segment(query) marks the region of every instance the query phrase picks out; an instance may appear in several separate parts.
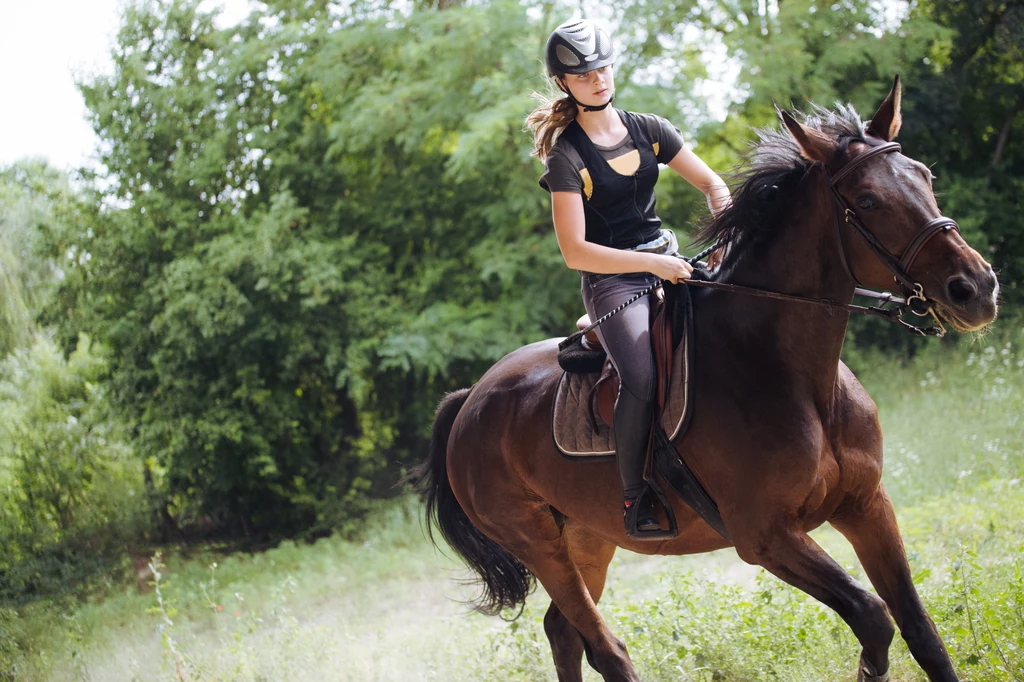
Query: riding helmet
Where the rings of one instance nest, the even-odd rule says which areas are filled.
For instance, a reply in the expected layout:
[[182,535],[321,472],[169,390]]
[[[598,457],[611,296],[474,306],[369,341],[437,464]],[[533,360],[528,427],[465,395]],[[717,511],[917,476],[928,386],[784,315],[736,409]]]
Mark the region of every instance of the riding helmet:
[[559,76],[567,74],[582,74],[613,64],[615,56],[614,48],[608,34],[591,21],[582,19],[565,22],[557,27],[549,37],[546,45],[545,54],[546,63],[549,76]]

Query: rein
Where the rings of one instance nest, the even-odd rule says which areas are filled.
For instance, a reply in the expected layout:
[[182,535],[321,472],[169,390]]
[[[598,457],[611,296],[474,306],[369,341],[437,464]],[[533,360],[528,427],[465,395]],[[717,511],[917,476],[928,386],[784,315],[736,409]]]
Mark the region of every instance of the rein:
[[[857,286],[854,291],[855,296],[865,296],[878,300],[878,306],[863,306],[850,303],[838,303],[826,298],[807,297],[722,282],[689,279],[684,281],[687,285],[764,298],[819,305],[831,315],[836,308],[850,313],[875,316],[897,323],[918,336],[944,336],[946,331],[921,285],[908,274],[911,265],[926,243],[936,234],[959,228],[955,220],[942,216],[928,221],[919,231],[901,257],[893,255],[863,223],[838,190],[837,183],[870,158],[882,154],[902,151],[898,142],[889,142],[870,149],[833,175],[823,166],[837,210],[833,217],[839,251],[846,272]],[[878,292],[862,288],[859,280],[853,273],[845,251],[839,218],[841,211],[845,222],[860,235],[873,253],[892,274],[904,293],[903,298],[884,292]],[[558,345],[561,350],[628,306],[670,281],[663,280],[638,293],[584,329],[572,334]],[[904,321],[901,316],[908,311],[918,316],[931,315],[937,324],[932,327],[918,327]],[[700,264],[703,258],[727,242],[723,239],[691,258],[683,258],[692,265]],[[886,308],[887,303],[896,305]]]
[[[913,302],[886,292],[881,292],[860,288],[855,289],[855,295],[873,298],[879,302],[879,306],[864,306],[852,304],[838,303],[826,298],[805,297],[735,284],[692,279],[683,281],[686,285],[757,297],[819,305],[831,315],[836,308],[850,313],[876,316],[896,323],[918,336],[934,336],[941,337],[946,333],[943,326],[924,328],[909,324],[900,318],[907,311],[914,312]],[[582,330],[576,332],[560,342],[559,348],[563,349],[627,307],[670,281],[662,280],[639,292]],[[701,258],[722,245],[721,241],[693,258],[684,258],[689,264],[699,264]],[[890,308],[881,307],[891,303],[896,305]]]

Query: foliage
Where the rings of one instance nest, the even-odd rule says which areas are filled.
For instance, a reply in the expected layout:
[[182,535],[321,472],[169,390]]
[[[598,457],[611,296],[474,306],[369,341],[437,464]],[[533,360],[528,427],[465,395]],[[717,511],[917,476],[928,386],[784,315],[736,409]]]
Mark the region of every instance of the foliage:
[[[836,3],[813,0],[750,2],[688,0],[651,6],[648,2],[627,2],[616,5],[617,38],[626,44],[627,72],[659,86],[658,97],[637,97],[644,107],[671,116],[695,144],[698,154],[729,181],[727,171],[741,164],[755,128],[778,124],[775,107],[808,110],[812,103],[829,107],[835,102],[852,102],[864,117],[869,117],[888,91],[895,73],[902,73],[922,58],[936,40],[948,37],[951,28],[925,16],[893,17],[891,7],[869,0]],[[692,194],[683,180],[669,175],[664,191],[659,186],[660,213],[675,227],[706,218],[703,197]]]
[[123,442],[120,428],[105,415],[103,390],[95,383],[105,363],[83,336],[73,354],[66,360],[53,343],[43,337],[33,346],[13,353],[0,364],[0,488],[0,604],[18,602],[66,592],[100,578],[110,578],[111,565],[117,566],[122,543],[144,531],[145,500],[140,462]]
[[114,55],[115,72],[81,85],[94,125],[107,144],[103,159],[114,184],[91,200],[102,209],[52,238],[52,253],[87,251],[92,259],[71,269],[50,315],[68,348],[79,331],[89,330],[111,348],[110,396],[127,421],[138,425],[138,443],[176,525],[242,532],[321,531],[364,509],[366,494],[385,494],[401,465],[419,456],[436,395],[471,380],[506,351],[564,328],[577,298],[553,240],[520,130],[534,68],[522,48],[522,35],[537,32],[515,3],[433,12],[342,17],[335,23],[319,3],[299,9],[275,2],[237,27],[221,31],[192,3],[139,2],[129,7]]
[[967,3],[944,0],[930,0],[919,4],[914,12],[957,30],[933,45],[929,56],[908,76],[908,90],[904,100],[907,123],[901,136],[912,153],[933,166],[944,210],[960,222],[966,238],[979,247],[999,271],[1003,296],[1009,303],[1020,304],[1024,266],[1024,245],[1017,222],[1024,179],[1024,141],[1021,134],[1021,116],[1024,106],[1024,9],[1020,4],[987,0]]
[[47,300],[55,283],[57,271],[49,259],[40,257],[40,243],[46,230],[61,216],[63,206],[73,199],[67,180],[61,173],[39,162],[24,161],[0,170],[0,358],[21,346],[29,344],[36,329],[36,315]]

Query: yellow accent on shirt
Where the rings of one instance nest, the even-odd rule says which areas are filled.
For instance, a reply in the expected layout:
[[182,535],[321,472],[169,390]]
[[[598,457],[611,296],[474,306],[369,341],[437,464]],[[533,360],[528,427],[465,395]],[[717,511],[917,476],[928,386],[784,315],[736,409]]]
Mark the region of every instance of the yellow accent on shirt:
[[585,195],[588,200],[592,197],[593,189],[593,183],[589,172],[586,168],[580,169],[580,175],[583,182],[583,190]]
[[632,150],[623,155],[608,161],[609,166],[617,173],[621,175],[630,176],[634,174],[638,169],[640,164],[640,155],[638,150]]

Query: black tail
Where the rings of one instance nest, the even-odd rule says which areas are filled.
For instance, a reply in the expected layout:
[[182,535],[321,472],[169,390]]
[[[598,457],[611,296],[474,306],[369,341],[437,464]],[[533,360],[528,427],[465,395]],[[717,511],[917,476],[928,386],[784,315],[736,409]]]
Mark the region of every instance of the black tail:
[[483,584],[483,593],[470,604],[477,610],[488,615],[496,615],[505,609],[521,609],[527,596],[536,587],[535,578],[523,564],[475,527],[459,504],[450,485],[446,463],[447,446],[455,418],[468,397],[470,389],[460,389],[445,396],[439,404],[434,420],[430,450],[427,460],[411,472],[410,479],[425,499],[429,533],[432,541],[436,544],[430,526],[431,520],[439,528],[443,537],[479,576]]

